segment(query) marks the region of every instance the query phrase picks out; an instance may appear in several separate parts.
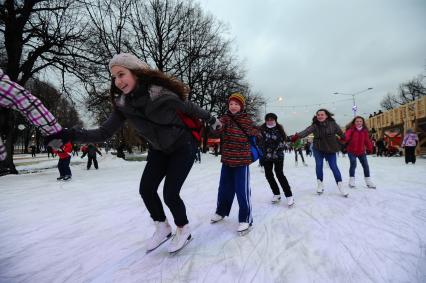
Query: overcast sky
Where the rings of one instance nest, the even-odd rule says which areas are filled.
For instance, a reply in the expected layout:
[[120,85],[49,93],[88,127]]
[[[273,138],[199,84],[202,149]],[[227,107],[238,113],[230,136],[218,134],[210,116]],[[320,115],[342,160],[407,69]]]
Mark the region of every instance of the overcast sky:
[[[234,39],[235,51],[248,73],[248,79],[253,89],[260,92],[268,99],[267,112],[275,112],[289,134],[303,129],[310,124],[312,117],[317,109],[324,106],[336,114],[336,119],[342,126],[352,118],[352,96],[333,95],[337,92],[352,94],[371,87],[374,89],[355,96],[359,114],[365,116],[380,108],[380,101],[389,92],[395,94],[400,83],[405,82],[421,74],[426,75],[426,0],[344,0],[282,0],[199,0],[202,7],[228,26],[229,32],[228,36]],[[312,106],[288,107],[317,104]],[[278,97],[282,97],[283,101],[277,101]]]

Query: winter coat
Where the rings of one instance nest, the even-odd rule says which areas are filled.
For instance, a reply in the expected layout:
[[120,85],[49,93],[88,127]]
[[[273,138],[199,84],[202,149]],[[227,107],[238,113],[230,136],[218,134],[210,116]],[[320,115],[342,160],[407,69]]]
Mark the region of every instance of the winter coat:
[[298,140],[291,144],[291,145],[293,148],[293,149],[297,150],[302,148],[303,146],[302,142],[300,139]]
[[210,113],[190,101],[182,101],[180,97],[176,94],[163,87],[155,85],[150,86],[147,91],[141,84],[136,90],[126,95],[121,95],[116,101],[116,108],[107,120],[98,129],[90,130],[77,130],[74,139],[80,143],[103,142],[109,138],[122,127],[127,119],[134,127],[138,134],[142,136],[150,145],[154,149],[169,153],[186,143],[192,138],[190,131],[183,123],[177,113],[178,110],[190,116],[207,120],[211,119]]
[[418,140],[419,140],[417,134],[415,133],[407,133],[404,137],[402,144],[402,146],[408,146],[413,147],[417,146]]
[[326,153],[335,153],[340,150],[340,146],[338,143],[336,136],[337,135],[344,139],[344,135],[342,131],[335,121],[331,120],[327,120],[323,122],[318,122],[314,123],[301,132],[297,134],[299,138],[305,137],[312,133],[314,134],[313,145],[313,149]]
[[270,128],[265,126],[261,126],[261,132],[262,138],[260,143],[263,154],[263,159],[266,161],[283,160],[284,156],[285,138],[279,130],[277,126]]
[[71,142],[68,142],[62,146],[60,150],[56,150],[52,149],[52,152],[58,155],[60,159],[66,159],[70,157],[71,156],[72,146]]
[[350,127],[345,133],[345,142],[347,143],[347,147],[346,148],[347,152],[352,154],[356,156],[360,156],[366,153],[366,151],[370,153],[372,152],[372,143],[369,137],[368,130],[364,127],[360,130],[359,130],[354,126]]
[[[248,114],[241,112],[234,114],[229,112],[221,117],[220,120],[222,124],[222,128],[218,132],[222,134],[221,139],[221,162],[227,166],[234,167],[252,164],[249,140],[247,136],[258,136],[258,129],[253,124],[253,122]],[[236,121],[240,125],[243,129],[236,125]],[[244,130],[247,134],[247,135],[242,131]]]
[[92,144],[89,144],[87,147],[86,151],[83,154],[81,158],[85,157],[86,153],[88,156],[88,157],[95,158],[97,153],[100,155],[102,155],[102,154],[96,146]]

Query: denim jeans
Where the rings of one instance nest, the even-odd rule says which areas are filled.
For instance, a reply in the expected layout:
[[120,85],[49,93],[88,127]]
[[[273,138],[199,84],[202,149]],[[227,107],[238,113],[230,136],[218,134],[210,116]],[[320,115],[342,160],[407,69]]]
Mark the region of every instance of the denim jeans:
[[349,176],[352,177],[356,176],[355,175],[355,171],[357,164],[357,163],[356,159],[358,158],[363,168],[364,172],[364,177],[370,177],[369,167],[366,154],[364,154],[360,156],[356,156],[351,153],[348,153],[348,155],[350,162]]
[[313,152],[316,164],[316,175],[318,180],[323,181],[323,160],[326,159],[333,174],[336,182],[341,182],[342,180],[341,174],[337,166],[336,153],[326,153],[313,148]]

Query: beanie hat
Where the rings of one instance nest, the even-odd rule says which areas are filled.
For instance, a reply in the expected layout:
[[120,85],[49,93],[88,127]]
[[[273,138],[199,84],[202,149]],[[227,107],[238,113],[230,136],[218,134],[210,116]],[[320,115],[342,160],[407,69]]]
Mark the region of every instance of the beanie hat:
[[277,121],[277,115],[274,113],[267,113],[265,116],[265,121],[269,119],[273,119],[273,120]]
[[109,68],[110,72],[113,66],[119,66],[132,70],[140,70],[149,69],[149,66],[145,63],[143,62],[134,55],[129,53],[121,53],[113,56],[109,63]]
[[231,94],[228,100],[228,102],[231,100],[233,100],[239,103],[241,107],[242,110],[245,106],[245,99],[243,95],[241,93],[237,92],[232,94]]

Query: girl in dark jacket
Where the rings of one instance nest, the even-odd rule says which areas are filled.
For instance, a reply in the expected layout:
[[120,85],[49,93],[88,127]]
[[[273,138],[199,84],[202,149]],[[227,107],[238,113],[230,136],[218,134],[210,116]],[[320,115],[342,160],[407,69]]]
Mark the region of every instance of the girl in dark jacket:
[[265,176],[269,184],[274,195],[271,203],[278,203],[281,199],[280,191],[274,176],[273,169],[287,199],[288,206],[293,206],[294,201],[291,189],[287,179],[283,172],[284,154],[284,148],[287,137],[282,125],[277,122],[277,115],[273,113],[269,113],[265,115],[265,123],[260,127],[262,137],[261,146],[264,154],[263,159],[263,163],[265,171]]
[[313,145],[313,152],[316,164],[317,188],[317,193],[322,194],[324,190],[323,181],[323,160],[326,159],[333,174],[339,190],[343,196],[347,197],[348,193],[345,189],[342,183],[342,177],[337,165],[336,154],[340,149],[336,135],[337,135],[343,140],[345,137],[342,131],[335,121],[332,113],[325,109],[319,109],[314,117],[311,125],[301,132],[297,133],[291,138],[292,142],[296,141],[297,139],[305,137],[312,133],[314,134]]
[[345,141],[347,144],[347,148],[348,156],[350,161],[349,178],[349,187],[355,187],[355,172],[357,160],[356,159],[358,158],[363,168],[364,172],[365,181],[368,188],[376,188],[376,187],[370,178],[370,174],[369,167],[367,159],[367,154],[371,154],[373,149],[372,147],[372,143],[369,137],[368,128],[366,127],[364,118],[360,116],[356,116],[347,127],[345,134]]
[[206,120],[213,128],[220,127],[220,121],[214,117],[207,111],[187,99],[189,89],[181,82],[171,78],[160,72],[151,68],[132,54],[122,53],[113,57],[109,64],[109,68],[113,78],[113,88],[111,92],[114,110],[108,119],[98,129],[90,130],[64,130],[58,135],[52,135],[50,145],[56,145],[62,142],[56,138],[83,143],[104,142],[120,129],[127,119],[135,127],[136,131],[149,143],[149,148],[146,165],[140,183],[140,193],[152,219],[155,221],[156,229],[147,246],[147,251],[153,250],[170,238],[172,234],[172,230],[166,218],[162,203],[157,192],[160,183],[164,179],[163,195],[164,201],[171,211],[177,228],[168,250],[172,253],[182,248],[191,238],[185,206],[179,194],[183,184],[194,162],[196,149],[196,143],[189,128],[182,122],[181,114]]

